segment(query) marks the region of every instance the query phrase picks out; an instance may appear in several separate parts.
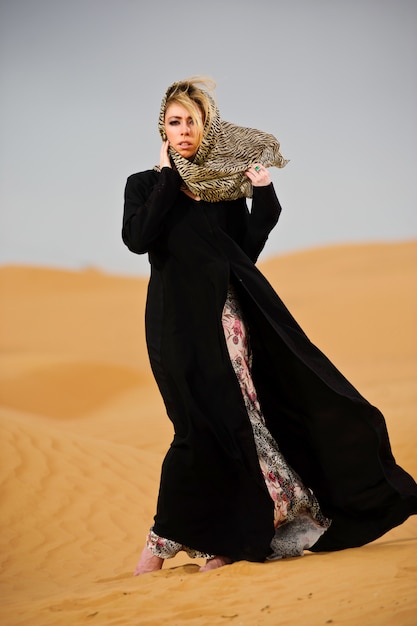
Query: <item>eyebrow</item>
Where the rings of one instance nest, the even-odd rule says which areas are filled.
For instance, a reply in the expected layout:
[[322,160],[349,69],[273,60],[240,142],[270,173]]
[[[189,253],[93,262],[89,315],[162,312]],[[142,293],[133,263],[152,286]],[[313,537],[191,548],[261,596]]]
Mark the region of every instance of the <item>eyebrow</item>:
[[[184,116],[180,116],[172,115],[167,118],[168,120],[173,119],[182,119],[183,117]],[[188,117],[187,115],[187,119],[191,119],[193,118],[189,115]]]

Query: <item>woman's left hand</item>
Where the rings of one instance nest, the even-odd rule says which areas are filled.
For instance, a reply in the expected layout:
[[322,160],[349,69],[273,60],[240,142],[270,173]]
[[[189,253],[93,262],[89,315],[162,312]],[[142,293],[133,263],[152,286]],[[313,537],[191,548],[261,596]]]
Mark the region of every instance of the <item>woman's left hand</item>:
[[247,171],[246,169],[245,175],[249,178],[252,183],[254,187],[268,186],[271,182],[270,175],[268,169],[259,163],[254,163]]

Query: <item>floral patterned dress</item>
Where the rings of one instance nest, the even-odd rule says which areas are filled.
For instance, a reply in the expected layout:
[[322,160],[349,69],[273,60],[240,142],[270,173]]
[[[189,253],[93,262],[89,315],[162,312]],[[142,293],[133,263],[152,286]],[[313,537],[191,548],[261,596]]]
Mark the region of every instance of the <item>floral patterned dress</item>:
[[[271,553],[267,560],[274,560],[286,557],[301,556],[304,550],[312,546],[327,529],[331,522],[323,516],[318,502],[311,490],[304,486],[300,478],[287,463],[280,451],[277,443],[267,428],[265,422],[251,375],[251,356],[247,326],[244,321],[241,309],[234,289],[230,285],[222,316],[222,323],[230,358],[241,389],[248,415],[252,426],[259,463],[269,494],[274,503],[274,521],[275,533],[271,543]],[[182,549],[192,558],[211,558],[215,556],[198,551],[171,540],[158,536],[151,528],[147,537],[147,545],[153,554],[162,558],[172,558]]]

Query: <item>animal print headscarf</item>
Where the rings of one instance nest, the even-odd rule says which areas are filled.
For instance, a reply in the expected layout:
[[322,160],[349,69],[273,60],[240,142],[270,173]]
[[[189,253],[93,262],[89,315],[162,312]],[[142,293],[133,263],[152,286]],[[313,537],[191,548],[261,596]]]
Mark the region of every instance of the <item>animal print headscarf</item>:
[[[212,105],[212,117],[211,124],[206,121],[202,142],[196,154],[192,160],[186,159],[170,147],[169,153],[181,177],[189,190],[203,200],[214,202],[252,196],[252,183],[243,173],[254,163],[260,163],[266,167],[274,166],[282,168],[289,162],[280,154],[280,143],[273,135],[255,129],[243,127],[221,120],[218,109],[212,97],[207,93]],[[165,140],[165,126],[164,122],[167,94],[172,91],[173,84],[168,89],[162,101],[158,125],[161,136]]]

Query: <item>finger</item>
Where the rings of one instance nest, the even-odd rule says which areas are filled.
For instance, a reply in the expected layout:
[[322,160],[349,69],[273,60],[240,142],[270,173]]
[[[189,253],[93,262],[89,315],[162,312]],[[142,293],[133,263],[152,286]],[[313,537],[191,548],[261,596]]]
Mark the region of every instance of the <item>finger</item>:
[[251,165],[245,173],[251,180],[256,180],[260,178],[264,173],[266,171],[261,164],[257,163]]
[[270,175],[268,169],[263,166],[262,164],[258,163],[254,163],[245,173],[247,177],[251,180],[253,186],[267,186],[271,183]]
[[162,145],[160,151],[160,167],[171,167],[171,164],[168,150],[169,148],[169,144],[168,140],[167,140],[162,143]]
[[261,164],[257,163],[256,163],[251,166],[250,170],[255,178],[256,179],[260,178],[265,174],[266,170]]
[[249,169],[244,172],[244,173],[247,178],[249,178],[252,183],[254,182],[255,178],[255,173],[250,169]]

